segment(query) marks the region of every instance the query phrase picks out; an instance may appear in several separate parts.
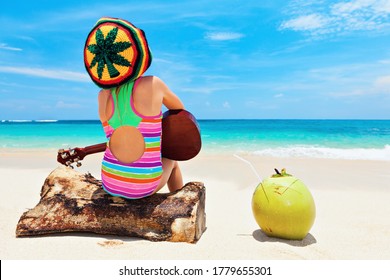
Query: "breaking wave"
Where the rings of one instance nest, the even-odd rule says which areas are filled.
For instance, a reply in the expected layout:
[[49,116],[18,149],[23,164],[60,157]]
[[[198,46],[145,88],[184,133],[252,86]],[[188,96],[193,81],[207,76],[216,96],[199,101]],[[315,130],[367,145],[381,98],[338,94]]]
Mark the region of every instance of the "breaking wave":
[[310,146],[297,146],[285,147],[267,148],[259,150],[252,152],[253,155],[265,156],[280,157],[296,157],[319,158],[338,159],[361,160],[377,160],[390,161],[390,145],[386,145],[382,148],[349,148],[351,149],[343,148],[344,149],[338,148],[318,147]]

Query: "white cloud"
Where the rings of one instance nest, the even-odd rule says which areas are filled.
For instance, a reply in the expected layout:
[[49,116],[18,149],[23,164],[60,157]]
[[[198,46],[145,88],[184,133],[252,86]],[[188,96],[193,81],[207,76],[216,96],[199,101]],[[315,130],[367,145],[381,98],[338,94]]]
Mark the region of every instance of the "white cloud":
[[389,13],[390,13],[390,1],[388,0],[383,0],[381,1],[376,1],[376,5],[374,7],[378,12]]
[[229,103],[230,102],[225,101],[223,104],[223,108],[228,109],[232,108],[231,107]]
[[320,15],[316,14],[310,14],[312,15],[307,15],[301,16],[297,18],[283,22],[281,26],[281,29],[291,29],[296,31],[307,30],[311,30],[321,28],[326,25],[327,21],[327,19]]
[[240,38],[244,37],[244,34],[240,33],[232,32],[210,32],[206,34],[205,38],[210,40],[217,41],[224,41],[240,39]]
[[284,97],[284,94],[280,94],[282,93],[278,94],[276,94],[275,93],[274,98],[280,98]]
[[342,35],[349,32],[370,30],[382,31],[390,27],[390,0],[355,0],[351,1],[336,1],[315,1],[307,3],[303,1],[293,1],[285,13],[293,18],[281,22],[280,30],[287,29],[297,31],[301,31],[313,36],[332,34]]
[[8,46],[8,45],[4,43],[0,43],[0,49],[8,50],[13,51],[23,51],[21,50],[23,49],[14,47]]
[[61,70],[48,70],[40,68],[19,67],[5,66],[0,66],[0,72],[6,73],[19,74],[30,76],[42,77],[45,78],[62,80],[66,80],[80,82],[91,82],[87,74],[83,73]]
[[376,2],[372,0],[355,0],[355,1],[335,3],[332,7],[332,12],[335,14],[351,13],[356,11],[358,10],[365,9],[374,4]]
[[374,82],[374,89],[380,92],[381,93],[386,94],[390,94],[390,75],[386,75],[388,76],[381,76],[377,78]]
[[385,87],[390,89],[390,75],[386,76],[383,76],[379,77],[376,79],[374,84],[378,87],[383,88]]

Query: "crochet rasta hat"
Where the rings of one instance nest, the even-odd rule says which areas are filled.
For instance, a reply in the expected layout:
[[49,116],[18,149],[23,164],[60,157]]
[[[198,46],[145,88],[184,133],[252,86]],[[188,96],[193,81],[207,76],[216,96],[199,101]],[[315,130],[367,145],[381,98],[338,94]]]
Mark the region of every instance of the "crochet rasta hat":
[[147,70],[151,63],[152,57],[145,35],[144,31],[136,27],[128,21],[116,18],[102,17],[95,25],[89,34],[86,41],[84,49],[84,63],[87,71],[94,83],[103,88],[110,88],[119,86],[129,81],[133,81],[139,77]]

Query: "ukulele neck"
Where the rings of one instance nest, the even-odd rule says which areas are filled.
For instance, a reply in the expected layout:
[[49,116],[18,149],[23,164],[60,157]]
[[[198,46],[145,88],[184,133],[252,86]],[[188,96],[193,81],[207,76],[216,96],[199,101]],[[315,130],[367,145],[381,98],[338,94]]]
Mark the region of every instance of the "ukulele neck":
[[84,151],[86,154],[87,155],[103,152],[106,150],[107,144],[106,142],[98,144],[97,144],[85,147],[84,150]]

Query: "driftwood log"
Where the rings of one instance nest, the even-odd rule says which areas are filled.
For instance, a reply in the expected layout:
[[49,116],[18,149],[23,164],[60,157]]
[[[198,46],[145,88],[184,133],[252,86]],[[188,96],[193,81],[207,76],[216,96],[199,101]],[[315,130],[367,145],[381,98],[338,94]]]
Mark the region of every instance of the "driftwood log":
[[146,198],[135,200],[129,200],[109,195],[101,188],[101,182],[89,174],[82,174],[68,167],[61,166],[49,174],[41,190],[41,200],[33,209],[29,210],[22,215],[17,225],[16,232],[17,237],[42,235],[54,233],[77,232],[86,232],[144,238],[153,241],[167,241],[196,243],[205,230],[205,189],[202,183],[196,182],[188,183],[180,190],[173,193],[158,193]]

